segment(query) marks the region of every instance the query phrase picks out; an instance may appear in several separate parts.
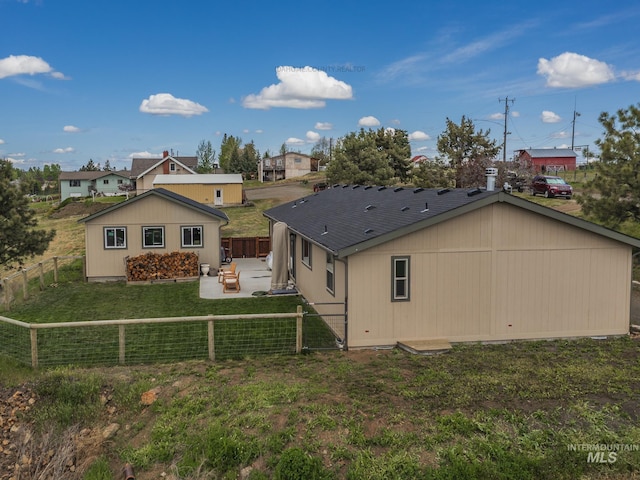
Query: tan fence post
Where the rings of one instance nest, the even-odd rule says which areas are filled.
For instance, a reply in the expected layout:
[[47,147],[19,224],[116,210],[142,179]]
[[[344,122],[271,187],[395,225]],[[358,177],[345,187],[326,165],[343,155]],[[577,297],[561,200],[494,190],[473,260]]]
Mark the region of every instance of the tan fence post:
[[119,326],[119,363],[121,364],[125,364],[125,350],[126,346],[125,329],[125,325],[121,324]]
[[44,289],[44,271],[43,262],[39,262],[38,264],[39,270],[39,276],[40,290],[43,291]]
[[30,331],[31,347],[31,363],[33,368],[38,368],[38,354],[37,333],[37,329],[31,327]]
[[215,321],[212,320],[208,321],[208,352],[209,358],[211,361],[215,361],[215,355],[214,332],[214,322]]
[[302,306],[298,304],[297,308],[296,327],[296,353],[301,353],[302,349],[302,341],[303,335],[302,337],[303,315]]
[[27,300],[29,296],[28,289],[28,274],[26,269],[22,269],[23,283],[23,297],[26,301]]
[[58,257],[56,256],[53,257],[54,267],[54,283],[57,283],[58,281]]

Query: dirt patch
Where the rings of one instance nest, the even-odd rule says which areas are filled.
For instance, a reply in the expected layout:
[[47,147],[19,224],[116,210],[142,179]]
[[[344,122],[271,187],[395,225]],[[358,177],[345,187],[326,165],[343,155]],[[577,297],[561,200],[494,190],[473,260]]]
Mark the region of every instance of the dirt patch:
[[92,202],[91,203],[79,202],[71,202],[51,214],[50,217],[55,219],[64,218],[75,216],[87,216],[98,212],[111,206],[112,204]]
[[280,203],[284,203],[298,199],[309,195],[313,193],[313,187],[311,184],[293,183],[282,183],[284,184],[270,185],[260,187],[245,189],[247,201],[277,198]]

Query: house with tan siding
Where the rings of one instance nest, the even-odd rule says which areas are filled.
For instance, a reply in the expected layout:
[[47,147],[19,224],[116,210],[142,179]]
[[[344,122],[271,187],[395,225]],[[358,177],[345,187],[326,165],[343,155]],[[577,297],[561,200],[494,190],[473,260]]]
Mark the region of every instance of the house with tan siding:
[[201,203],[218,207],[237,205],[243,204],[243,179],[241,174],[207,174],[185,175],[169,175],[161,174],[156,176],[153,182],[153,188],[162,188],[179,194]]
[[165,189],[157,188],[112,206],[79,220],[85,227],[86,276],[89,281],[125,280],[126,276],[125,262],[127,258],[150,252],[161,254],[176,252],[192,252],[197,254],[200,263],[208,263],[213,270],[220,267],[220,227],[228,223],[228,217],[221,211]]
[[198,161],[196,156],[182,157],[170,155],[168,151],[164,151],[162,158],[133,158],[131,170],[131,180],[135,185],[137,195],[141,194],[153,188],[153,182],[158,174],[170,175],[175,175],[196,174],[196,169]]
[[[296,288],[317,310],[347,348],[385,347],[429,341],[466,342],[620,335],[629,333],[632,255],[633,248],[640,248],[640,240],[500,191],[452,189],[393,188],[340,185],[265,211],[270,223],[283,222],[289,230],[289,275]],[[338,315],[346,311],[346,322]]]

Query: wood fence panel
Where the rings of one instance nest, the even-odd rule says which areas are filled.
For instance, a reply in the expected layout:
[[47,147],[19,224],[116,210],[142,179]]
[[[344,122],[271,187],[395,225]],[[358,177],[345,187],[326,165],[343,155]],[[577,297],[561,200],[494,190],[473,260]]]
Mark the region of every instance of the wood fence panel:
[[229,237],[225,238],[222,238],[221,244],[230,253],[233,258],[258,258],[267,256],[271,249],[271,241],[270,237]]

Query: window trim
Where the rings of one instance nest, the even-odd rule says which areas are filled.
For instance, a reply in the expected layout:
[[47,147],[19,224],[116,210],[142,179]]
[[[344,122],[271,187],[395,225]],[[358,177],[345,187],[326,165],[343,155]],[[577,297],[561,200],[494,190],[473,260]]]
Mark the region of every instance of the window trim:
[[[202,225],[186,225],[180,227],[180,234],[181,248],[204,248],[204,229]],[[194,245],[193,243],[193,229],[200,229],[200,245]],[[186,229],[191,229],[191,236],[192,244],[188,245],[184,243],[184,233]]]
[[[391,256],[391,301],[393,302],[410,301],[410,261],[411,257],[407,255],[402,256]],[[396,264],[401,261],[406,263],[406,271],[405,276],[396,276]],[[397,281],[405,281],[405,294],[401,296],[397,292]]]
[[[326,252],[325,271],[325,287],[328,292],[335,296],[335,258],[330,252]],[[331,278],[331,285],[329,285],[329,278]]]
[[170,162],[169,165],[169,171],[171,172],[175,172],[177,169],[177,164],[176,166],[175,162]]
[[[165,226],[142,226],[142,248],[165,248]],[[151,230],[152,229],[159,229],[162,233],[162,243],[157,245],[146,245],[146,234],[147,230]]]
[[[312,245],[310,241],[304,238],[301,238],[301,262],[312,271]],[[306,255],[304,254],[306,250]]]
[[69,186],[70,188],[74,188],[81,187],[81,180],[77,179],[73,179],[69,180]]
[[[108,227],[103,227],[103,247],[105,250],[120,249],[127,249],[127,227],[123,226],[112,226]],[[114,231],[114,245],[110,247],[107,243],[107,232],[111,230]],[[117,231],[119,230],[123,231],[124,235],[124,245],[117,245],[117,241],[115,239],[117,239]]]

